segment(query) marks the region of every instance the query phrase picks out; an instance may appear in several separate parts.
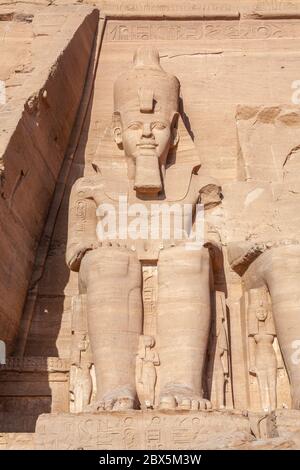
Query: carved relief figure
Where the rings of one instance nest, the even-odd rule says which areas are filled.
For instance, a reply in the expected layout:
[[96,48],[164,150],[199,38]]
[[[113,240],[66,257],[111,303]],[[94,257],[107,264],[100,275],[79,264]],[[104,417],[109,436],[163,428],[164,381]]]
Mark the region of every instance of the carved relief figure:
[[153,408],[155,399],[155,386],[157,377],[156,368],[159,364],[159,358],[158,353],[154,349],[155,342],[153,337],[143,335],[140,337],[139,350],[136,365],[136,374],[137,392],[140,404],[142,409],[147,408]]
[[[72,370],[70,384],[71,400],[74,404],[73,409],[74,412],[80,412],[84,411],[89,404],[91,399],[92,393],[92,380],[90,371],[92,364],[91,362],[81,361],[79,358],[79,362],[75,362],[73,358],[71,366]],[[78,345],[78,350],[79,356],[82,352],[87,350],[88,346],[86,342],[86,338],[82,338],[82,341]]]
[[[159,407],[207,408],[211,405],[203,396],[202,375],[205,362],[210,323],[210,255],[205,244],[197,250],[186,250],[186,239],[160,233],[144,242],[127,232],[125,236],[120,236],[121,229],[104,236],[105,223],[109,215],[107,208],[119,208],[120,195],[145,214],[146,222],[152,222],[148,211],[153,205],[172,204],[171,225],[175,223],[176,214],[188,203],[194,210],[200,201],[208,214],[221,201],[219,184],[211,178],[201,177],[200,162],[193,142],[178,112],[180,83],[176,77],[168,74],[161,68],[158,51],[151,47],[143,47],[136,52],[133,67],[115,80],[114,99],[113,133],[116,156],[111,155],[105,158],[98,155],[94,165],[95,174],[78,179],[73,186],[70,200],[67,260],[70,270],[79,271],[79,289],[87,298],[88,331],[92,349],[97,385],[96,409],[117,410],[137,407],[136,379],[136,357],[142,328],[142,263],[149,262],[157,265],[158,275],[157,325],[156,342],[160,360],[159,372],[160,384]],[[188,217],[183,219],[182,233],[190,233],[191,225]],[[133,222],[129,213],[129,225]]]
[[76,413],[84,411],[89,404],[91,399],[93,386],[92,382],[91,371],[92,361],[88,337],[86,321],[85,296],[75,296],[73,299],[72,334],[71,353],[70,384],[71,411]]
[[216,292],[216,341],[215,364],[216,388],[217,408],[225,408],[225,400],[226,384],[229,379],[229,350],[227,326],[225,296],[223,292]]
[[258,288],[249,290],[249,305],[248,309],[249,331],[249,336],[253,338],[255,342],[254,347],[254,362],[250,353],[250,372],[256,374],[258,382],[262,409],[268,413],[276,409],[276,393],[277,371],[277,359],[273,344],[275,336],[275,331],[271,313],[271,306],[268,297],[268,293],[266,288]]
[[212,303],[213,307],[210,336],[208,347],[208,359],[205,371],[207,394],[211,395],[214,406],[218,409],[222,409],[226,407],[231,407],[232,403],[231,392],[232,391],[230,372],[230,357],[229,338],[226,307],[226,300],[225,293],[216,286],[212,296]]

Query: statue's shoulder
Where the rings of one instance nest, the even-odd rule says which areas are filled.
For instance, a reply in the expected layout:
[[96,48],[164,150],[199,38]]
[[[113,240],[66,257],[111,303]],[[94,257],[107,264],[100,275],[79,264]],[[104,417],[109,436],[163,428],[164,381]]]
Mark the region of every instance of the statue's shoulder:
[[212,207],[220,203],[222,199],[222,195],[221,190],[222,190],[220,182],[216,179],[212,177],[206,175],[202,175],[198,173],[199,174],[193,174],[191,183],[195,192],[200,196],[200,201],[204,204],[206,208]]
[[201,174],[201,170],[197,173],[193,173],[192,176],[192,181],[193,183],[197,188],[199,192],[205,188],[213,190],[217,190],[221,191],[221,185],[219,181],[217,179],[210,176]]
[[96,175],[88,176],[84,176],[77,179],[74,183],[72,187],[72,190],[76,192],[83,192],[88,193],[92,192],[95,188],[100,188],[98,187],[104,186],[105,182],[103,177],[97,174]]

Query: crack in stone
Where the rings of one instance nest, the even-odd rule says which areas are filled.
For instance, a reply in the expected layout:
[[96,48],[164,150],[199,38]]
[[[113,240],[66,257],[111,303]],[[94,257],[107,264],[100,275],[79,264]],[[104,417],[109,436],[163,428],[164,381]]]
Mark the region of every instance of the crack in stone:
[[163,58],[167,57],[170,59],[178,57],[184,57],[182,56],[190,57],[194,56],[211,55],[219,55],[224,53],[224,51],[222,50],[220,51],[209,51],[190,53],[184,53],[180,54],[170,55],[161,56],[161,58]]

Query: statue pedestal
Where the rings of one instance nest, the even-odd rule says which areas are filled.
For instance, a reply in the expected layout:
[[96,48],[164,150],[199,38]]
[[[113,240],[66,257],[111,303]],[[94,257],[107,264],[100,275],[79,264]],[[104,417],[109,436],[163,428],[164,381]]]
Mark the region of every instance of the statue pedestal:
[[59,450],[72,449],[117,450],[160,450],[176,449],[180,450],[187,449],[210,449],[226,447],[222,443],[227,444],[237,440],[243,434],[250,433],[249,420],[242,413],[231,410],[225,411],[152,411],[109,412],[69,414],[63,413],[41,415],[37,422],[35,440],[36,449],[55,449]]

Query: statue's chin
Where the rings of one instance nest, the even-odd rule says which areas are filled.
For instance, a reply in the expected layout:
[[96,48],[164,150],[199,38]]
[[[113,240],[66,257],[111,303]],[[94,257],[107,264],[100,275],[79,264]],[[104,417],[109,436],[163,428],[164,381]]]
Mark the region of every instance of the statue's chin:
[[156,155],[152,153],[148,155],[144,154],[139,155],[136,160],[135,181],[134,188],[137,192],[144,193],[156,194],[162,190],[162,185],[159,164],[159,162]]
[[162,186],[160,184],[159,186],[155,185],[148,184],[144,185],[139,185],[135,184],[134,186],[134,190],[138,193],[147,194],[157,194],[162,190]]

